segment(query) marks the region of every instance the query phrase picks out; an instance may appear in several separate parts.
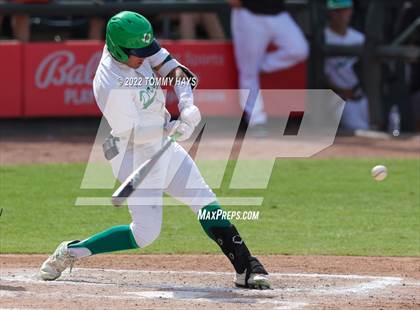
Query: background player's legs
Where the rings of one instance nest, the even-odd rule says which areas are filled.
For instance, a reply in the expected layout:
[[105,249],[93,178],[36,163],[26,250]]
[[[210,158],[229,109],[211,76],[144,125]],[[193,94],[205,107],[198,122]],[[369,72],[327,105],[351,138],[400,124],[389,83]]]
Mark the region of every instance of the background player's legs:
[[231,24],[236,62],[239,73],[239,83],[240,89],[248,90],[250,91],[248,99],[244,96],[241,96],[240,101],[242,108],[246,111],[249,118],[248,120],[250,125],[265,124],[267,117],[264,111],[263,102],[258,95],[260,88],[260,81],[259,77],[261,64],[265,55],[270,38],[266,28],[265,21],[266,17],[253,14],[245,9],[233,9],[232,13]]
[[277,15],[267,17],[267,32],[269,32],[273,38],[273,43],[279,48],[275,51],[269,52],[264,59],[261,66],[262,71],[267,72],[271,72],[288,68],[304,60],[308,57],[309,49],[307,41],[302,31],[290,15],[288,12],[283,12]]
[[364,130],[369,130],[369,122],[368,101],[366,97],[364,97],[358,100],[348,100],[345,105],[341,119],[341,123],[343,127],[349,130],[355,130],[359,129]]

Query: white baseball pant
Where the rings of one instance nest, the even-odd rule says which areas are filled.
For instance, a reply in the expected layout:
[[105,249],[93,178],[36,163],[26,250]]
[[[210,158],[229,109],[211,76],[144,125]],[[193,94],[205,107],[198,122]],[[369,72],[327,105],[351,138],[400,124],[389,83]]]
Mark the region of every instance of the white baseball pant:
[[[146,178],[127,200],[129,210],[132,220],[130,227],[136,241],[137,245],[141,248],[150,244],[159,236],[161,228],[162,218],[163,193],[166,193],[190,207],[193,212],[198,213],[198,210],[216,200],[216,196],[205,182],[192,158],[188,154],[178,143],[174,142],[171,145],[163,154],[152,169]],[[138,167],[158,151],[167,140],[147,144],[128,147],[125,153],[121,153],[111,161],[112,168],[115,176],[122,182]]]
[[[276,15],[261,15],[255,14],[244,8],[236,8],[232,10],[231,24],[235,54],[239,75],[239,83],[240,89],[250,90],[248,102],[246,97],[243,94],[240,99],[240,104],[250,117],[249,122],[251,126],[259,124],[264,124],[267,120],[262,98],[258,95],[260,88],[260,81],[259,76],[260,72],[271,72],[288,68],[306,59],[309,52],[308,44],[302,31],[288,12],[282,12]],[[267,48],[270,42],[277,46],[277,50],[272,52],[267,52]]]

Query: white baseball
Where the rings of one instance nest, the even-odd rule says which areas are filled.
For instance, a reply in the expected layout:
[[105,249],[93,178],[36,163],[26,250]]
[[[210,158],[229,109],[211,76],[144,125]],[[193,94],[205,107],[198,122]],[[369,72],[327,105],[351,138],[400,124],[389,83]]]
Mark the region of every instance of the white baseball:
[[373,178],[377,181],[381,181],[385,179],[387,175],[387,169],[385,166],[381,165],[376,165],[378,166],[373,167],[371,171],[371,174]]

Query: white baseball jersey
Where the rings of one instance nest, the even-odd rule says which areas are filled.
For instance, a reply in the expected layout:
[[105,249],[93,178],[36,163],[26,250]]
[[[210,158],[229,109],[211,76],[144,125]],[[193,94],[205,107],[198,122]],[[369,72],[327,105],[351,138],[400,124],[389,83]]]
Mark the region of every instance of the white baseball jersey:
[[149,59],[147,57],[138,69],[133,69],[117,61],[113,58],[105,46],[100,63],[97,69],[93,83],[94,94],[99,107],[112,129],[113,135],[118,136],[124,135],[128,133],[136,126],[146,127],[151,126],[163,126],[165,119],[165,97],[161,88],[151,83],[147,83],[151,78],[156,77],[151,66]]
[[[351,89],[359,83],[359,80],[353,68],[354,64],[358,61],[358,57],[328,57],[325,61],[325,72],[330,81],[340,88],[345,89]],[[363,44],[365,39],[363,34],[354,29],[349,27],[345,36],[342,36],[334,32],[328,27],[325,30],[325,40],[327,44],[342,45],[354,45]]]
[[[325,73],[329,81],[339,88],[346,89],[352,89],[359,84],[359,80],[353,68],[354,64],[358,61],[358,57],[328,57],[325,61]],[[365,95],[363,97],[357,100],[347,100],[342,116],[341,123],[344,127],[350,130],[354,130],[361,129],[365,130],[369,129],[369,120],[368,101]],[[363,34],[352,28],[348,28],[346,35],[342,36],[334,32],[328,27],[325,30],[325,39],[327,44],[342,45],[353,45],[364,44],[365,38]]]
[[[136,136],[134,140],[110,162],[115,176],[122,182],[138,167],[159,150],[168,138],[163,136],[163,128],[165,121],[165,97],[161,88],[147,83],[146,79],[155,76],[152,67],[159,65],[167,54],[166,50],[145,59],[142,65],[138,69],[133,69],[115,60],[105,48],[93,82],[94,94],[98,105],[112,129],[112,134],[127,142],[133,130]],[[162,220],[162,195],[166,193],[189,206],[196,213],[204,206],[216,201],[216,196],[205,182],[194,162],[184,149],[178,143],[173,142],[170,147],[166,150],[141,184],[127,200],[128,206],[132,220],[130,227],[134,237],[139,247],[144,247],[150,244],[159,236]],[[158,133],[151,138],[141,139],[147,136],[149,132]]]

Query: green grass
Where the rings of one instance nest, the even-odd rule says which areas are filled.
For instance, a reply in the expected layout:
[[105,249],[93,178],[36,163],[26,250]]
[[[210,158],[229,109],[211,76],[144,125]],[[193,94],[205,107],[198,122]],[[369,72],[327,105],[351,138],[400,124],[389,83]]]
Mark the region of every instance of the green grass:
[[[327,160],[277,160],[270,182],[268,190],[218,191],[218,195],[229,196],[265,196],[264,205],[259,207],[223,207],[227,210],[260,210],[260,219],[256,221],[233,221],[254,253],[361,255],[407,256],[420,256],[420,169],[418,160],[349,160],[345,159]],[[126,208],[119,209],[108,206],[74,206],[75,199],[79,196],[109,196],[112,190],[79,190],[85,164],[54,164],[45,165],[5,166],[0,168],[0,193],[3,212],[0,218],[0,253],[49,253],[63,240],[82,238],[114,225],[129,223],[130,219]],[[140,251],[144,253],[218,253],[218,247],[206,237],[192,212],[185,206],[165,208],[161,236],[154,244]],[[389,177],[384,182],[374,182],[370,176],[370,168],[379,162],[388,166]]]

